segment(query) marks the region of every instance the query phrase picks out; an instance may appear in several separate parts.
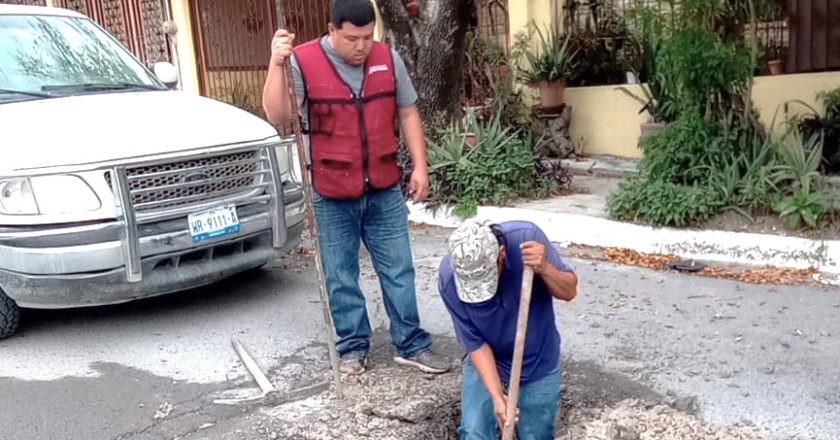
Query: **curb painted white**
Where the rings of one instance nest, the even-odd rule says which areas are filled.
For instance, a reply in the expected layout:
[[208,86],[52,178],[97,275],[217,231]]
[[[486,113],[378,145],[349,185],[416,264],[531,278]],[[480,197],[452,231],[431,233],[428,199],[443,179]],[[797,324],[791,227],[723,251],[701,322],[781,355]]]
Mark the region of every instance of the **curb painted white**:
[[[814,267],[821,272],[840,275],[840,240],[813,240],[794,237],[712,230],[685,230],[670,228],[655,228],[576,214],[555,213],[529,209],[480,206],[475,217],[494,221],[523,220],[532,221],[543,229],[550,240],[565,247],[571,244],[630,249],[644,253],[672,254],[683,258],[761,266],[771,266],[802,269]],[[433,214],[422,204],[408,204],[409,220],[416,223],[452,228],[457,227],[463,220],[452,214],[452,207],[442,207]]]

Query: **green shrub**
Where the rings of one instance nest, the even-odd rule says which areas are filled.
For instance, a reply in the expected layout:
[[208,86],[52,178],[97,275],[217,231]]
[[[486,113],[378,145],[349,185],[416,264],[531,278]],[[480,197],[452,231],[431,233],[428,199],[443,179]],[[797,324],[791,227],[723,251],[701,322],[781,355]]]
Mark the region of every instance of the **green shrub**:
[[538,156],[535,152],[530,137],[508,127],[504,127],[497,116],[485,123],[471,122],[466,131],[474,134],[477,144],[473,147],[468,143],[465,132],[453,124],[441,129],[427,140],[431,193],[429,202],[432,207],[442,204],[455,204],[455,214],[466,217],[473,215],[478,204],[503,204],[513,199],[523,197],[543,197],[555,190],[556,184],[541,173],[537,166]]
[[529,65],[523,70],[527,83],[552,82],[558,81],[565,82],[571,74],[576,53],[570,52],[568,47],[570,35],[561,40],[554,29],[544,31],[536,26],[536,32],[538,37],[537,46],[534,50],[530,50],[524,53]]
[[798,128],[805,140],[823,136],[823,162],[821,166],[823,173],[840,173],[840,88],[827,92],[822,92],[817,96],[825,108],[822,116],[814,109],[812,114],[802,118],[798,122]]
[[752,60],[749,50],[744,44],[723,42],[714,32],[695,29],[686,29],[675,32],[671,39],[663,41],[658,68],[675,97],[680,113],[689,112],[697,112],[712,120],[720,116],[719,112],[728,110],[734,101],[740,100],[745,94],[753,71]]
[[699,186],[678,185],[673,183],[636,177],[622,182],[619,186],[619,191],[611,195],[609,199],[609,207],[611,216],[620,220],[643,220],[647,223],[656,226],[683,226],[706,220],[720,208],[721,204],[718,200],[718,194],[712,189]]
[[803,223],[812,228],[816,229],[822,216],[829,213],[833,203],[823,187],[819,169],[821,163],[823,139],[821,135],[812,136],[805,143],[799,132],[795,130],[787,135],[779,150],[778,164],[772,167],[771,175],[778,184],[779,192],[782,197],[773,207],[781,217],[786,218],[790,229],[798,229]]
[[721,145],[717,141],[715,128],[696,113],[691,113],[678,119],[659,132],[643,137],[640,142],[640,146],[644,154],[644,158],[640,164],[641,171],[651,179],[691,185],[704,177],[707,173],[701,167],[717,165],[721,158]]
[[792,194],[781,199],[774,207],[782,217],[787,219],[787,225],[789,229],[798,229],[803,222],[811,228],[816,229],[821,217],[827,212],[825,194],[819,191],[812,192],[810,188],[807,184],[797,184],[794,189]]

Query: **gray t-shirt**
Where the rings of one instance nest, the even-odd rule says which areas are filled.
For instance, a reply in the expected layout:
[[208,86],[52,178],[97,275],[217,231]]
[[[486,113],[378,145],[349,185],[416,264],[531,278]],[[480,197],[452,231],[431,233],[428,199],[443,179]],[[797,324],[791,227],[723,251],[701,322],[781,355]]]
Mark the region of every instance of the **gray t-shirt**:
[[[364,66],[353,66],[345,62],[334,50],[329,43],[327,35],[321,38],[320,42],[330,60],[343,80],[351,87],[356,95],[360,95],[364,73]],[[391,49],[393,56],[396,79],[396,98],[398,107],[403,108],[415,104],[418,98],[416,91],[409,76],[403,60],[395,50]],[[297,97],[302,100],[304,96],[304,86],[298,64],[293,54],[291,60]],[[300,109],[303,127],[308,128],[308,106],[305,100]]]

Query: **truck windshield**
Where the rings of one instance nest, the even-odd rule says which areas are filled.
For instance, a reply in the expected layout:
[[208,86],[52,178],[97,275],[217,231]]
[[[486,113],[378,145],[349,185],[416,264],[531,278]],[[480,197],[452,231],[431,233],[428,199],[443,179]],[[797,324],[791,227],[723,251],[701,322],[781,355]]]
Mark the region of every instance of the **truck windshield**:
[[11,100],[27,100],[86,93],[103,93],[124,90],[165,89],[163,85],[116,40],[91,21],[83,18],[43,15],[0,15],[0,91],[0,103]]

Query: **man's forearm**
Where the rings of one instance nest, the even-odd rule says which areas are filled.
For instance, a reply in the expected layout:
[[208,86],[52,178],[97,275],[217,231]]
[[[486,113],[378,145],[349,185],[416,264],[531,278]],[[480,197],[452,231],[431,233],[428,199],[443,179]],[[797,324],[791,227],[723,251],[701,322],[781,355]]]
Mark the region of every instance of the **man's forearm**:
[[263,106],[267,119],[272,123],[276,125],[284,124],[290,122],[293,118],[286,75],[286,70],[285,66],[270,65],[268,72],[268,76],[263,91]]
[[571,301],[576,297],[578,288],[578,277],[572,273],[561,271],[551,264],[546,264],[546,269],[540,275],[546,284],[552,296],[558,299],[566,301]]
[[504,392],[496,364],[495,357],[492,350],[489,345],[485,344],[480,348],[469,354],[470,361],[477,372],[492,399],[495,400],[502,398]]
[[426,152],[425,137],[419,111],[416,105],[399,109],[400,122],[407,148],[411,157],[414,169],[427,169]]

